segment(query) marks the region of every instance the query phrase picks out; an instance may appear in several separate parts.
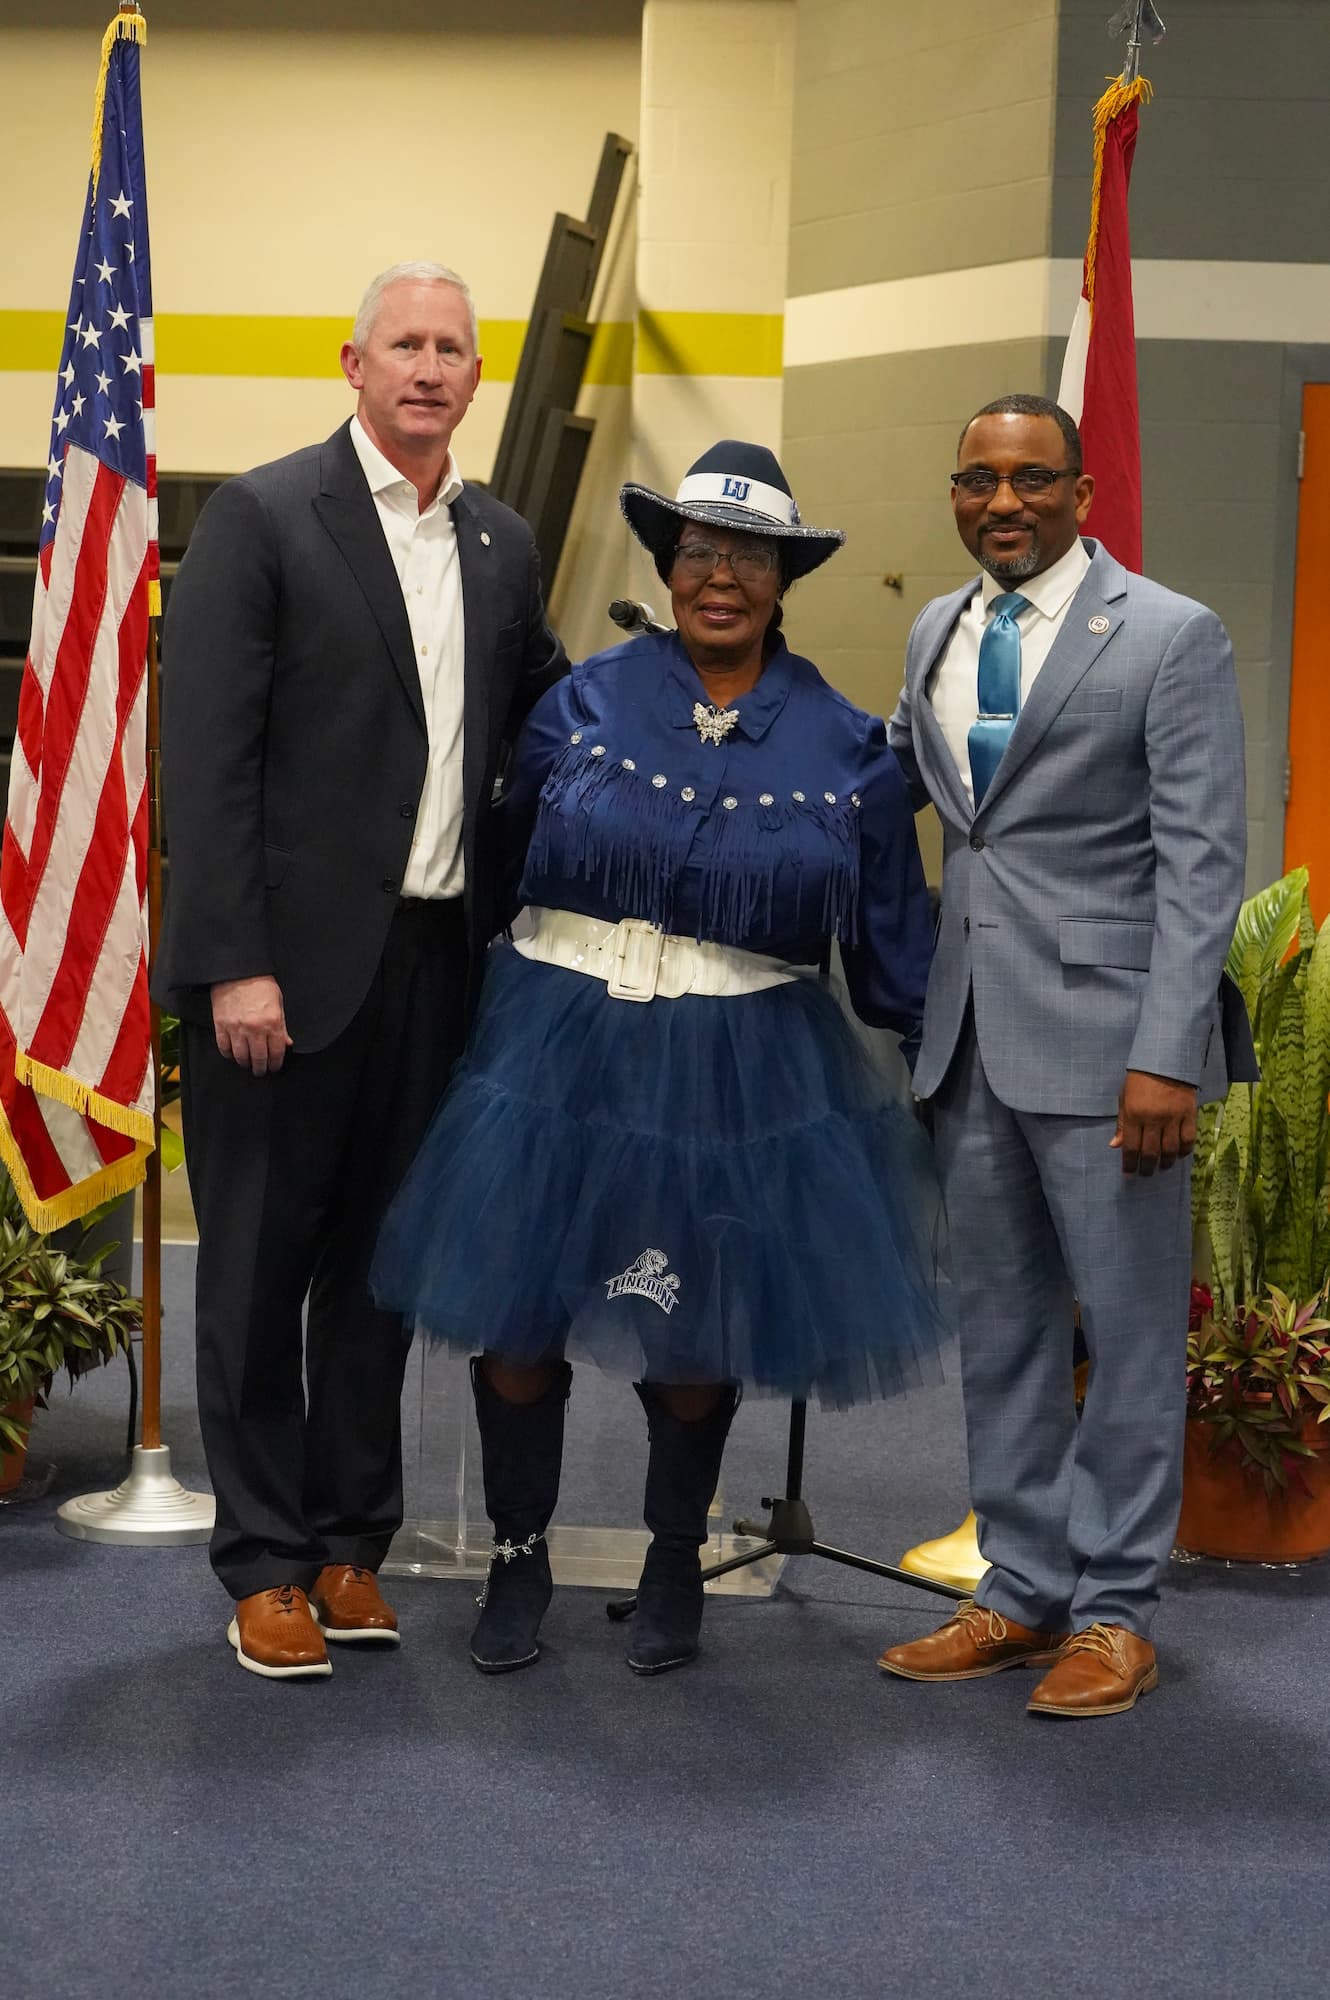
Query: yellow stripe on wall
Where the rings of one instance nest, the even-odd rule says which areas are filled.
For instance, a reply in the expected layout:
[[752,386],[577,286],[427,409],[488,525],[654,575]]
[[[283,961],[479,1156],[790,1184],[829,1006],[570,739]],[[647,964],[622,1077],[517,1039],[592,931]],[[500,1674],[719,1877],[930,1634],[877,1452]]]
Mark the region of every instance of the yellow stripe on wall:
[[779,377],[782,373],[783,317],[778,314],[758,314],[642,311],[638,314],[636,368],[641,374],[704,376]]
[[[634,370],[651,375],[777,377],[782,373],[782,316],[754,314],[642,312],[636,322],[604,322],[596,327],[588,361],[586,383],[600,387],[628,386]],[[339,350],[350,329],[346,317],[166,313],[155,320],[157,369],[161,375],[315,380],[339,378]],[[0,310],[0,372],[52,372],[58,364],[65,328],[59,312]],[[486,381],[513,382],[527,326],[523,319],[481,320],[480,335]]]

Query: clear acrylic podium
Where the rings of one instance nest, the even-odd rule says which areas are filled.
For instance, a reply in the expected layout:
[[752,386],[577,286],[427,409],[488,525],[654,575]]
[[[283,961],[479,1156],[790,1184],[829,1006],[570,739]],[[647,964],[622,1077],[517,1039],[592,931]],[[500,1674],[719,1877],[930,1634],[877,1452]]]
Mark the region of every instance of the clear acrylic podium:
[[[479,1445],[467,1358],[419,1343],[409,1367],[403,1406],[405,1519],[383,1567],[384,1573],[480,1581],[487,1570],[492,1535],[484,1504]],[[586,1366],[576,1367],[566,1421],[564,1470],[559,1505],[547,1537],[555,1582],[622,1591],[636,1588],[648,1539],[640,1514],[648,1444],[643,1414],[630,1385]],[[707,1584],[708,1593],[769,1598],[784,1567],[784,1556],[773,1556]],[[704,1566],[756,1547],[755,1538],[730,1533],[721,1490],[709,1510]]]

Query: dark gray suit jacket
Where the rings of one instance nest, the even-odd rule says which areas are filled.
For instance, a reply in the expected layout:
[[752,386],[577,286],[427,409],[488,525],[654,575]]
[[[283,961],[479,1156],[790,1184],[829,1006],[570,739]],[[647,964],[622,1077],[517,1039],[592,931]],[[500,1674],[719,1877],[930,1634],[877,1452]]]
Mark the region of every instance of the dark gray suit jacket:
[[1102,546],[1086,540],[1092,560],[977,812],[973,810],[925,690],[977,580],[923,608],[909,637],[904,690],[888,731],[920,805],[931,797],[944,826],[944,867],[940,924],[913,1087],[923,1097],[938,1090],[951,1061],[971,1002],[985,1072],[999,1101],[1019,1111],[1112,1116],[1128,1067],[1196,1084],[1204,1101],[1257,1074],[1241,994],[1221,976],[1242,892],[1246,827],[1242,719],[1230,643],[1215,613],[1123,568]]
[[[171,593],[163,637],[163,774],[171,888],[153,986],[162,1005],[202,1022],[210,1019],[209,987],[219,981],[270,974],[281,987],[295,1049],[322,1049],[349,1023],[370,987],[400,890],[427,769],[426,724],[405,604],[368,485],[345,425],[331,439],[224,483],[203,510]],[[491,798],[505,752],[530,704],[567,670],[563,649],[546,624],[533,537],[520,516],[470,486],[452,503],[465,608],[464,847],[467,916],[473,968],[497,926]]]

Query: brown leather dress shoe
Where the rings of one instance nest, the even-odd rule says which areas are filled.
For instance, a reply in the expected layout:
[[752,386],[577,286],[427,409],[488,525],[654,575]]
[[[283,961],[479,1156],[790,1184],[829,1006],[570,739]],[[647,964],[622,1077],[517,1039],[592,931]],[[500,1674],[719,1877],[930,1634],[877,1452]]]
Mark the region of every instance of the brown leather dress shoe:
[[227,1635],[241,1667],[266,1678],[327,1677],[332,1671],[323,1639],[313,1619],[305,1592],[297,1586],[288,1584],[239,1599]]
[[324,1639],[337,1642],[369,1641],[396,1645],[400,1643],[397,1616],[381,1595],[374,1572],[352,1565],[327,1565],[320,1572],[311,1590],[311,1603]]
[[1037,1631],[1023,1626],[970,1599],[964,1599],[947,1623],[923,1638],[887,1649],[877,1662],[882,1671],[918,1681],[957,1681],[988,1676],[1018,1665],[1046,1665],[1054,1659],[1068,1634]]
[[1119,1626],[1097,1623],[1072,1635],[1054,1665],[1036,1686],[1027,1705],[1031,1714],[1088,1717],[1112,1715],[1132,1708],[1140,1696],[1159,1684],[1155,1652],[1149,1641]]

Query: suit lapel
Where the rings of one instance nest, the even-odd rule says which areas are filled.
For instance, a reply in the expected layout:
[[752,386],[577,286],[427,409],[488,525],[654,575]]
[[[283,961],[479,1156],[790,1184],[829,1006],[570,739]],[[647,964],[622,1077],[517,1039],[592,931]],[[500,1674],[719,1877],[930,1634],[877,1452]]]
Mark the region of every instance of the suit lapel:
[[985,812],[1025,764],[1073,692],[1122,625],[1126,586],[1125,571],[1102,547],[1097,547],[1086,575],[1066,611],[1062,626],[1021,710],[996,771],[984,797],[981,810]]
[[323,447],[320,463],[320,491],[314,501],[315,511],[358,582],[374,617],[414,715],[423,732],[426,728],[422,696],[407,614],[397,573],[380,523],[375,503],[350,439],[349,426],[342,427]]
[[954,818],[967,825],[973,817],[973,810],[953,754],[937,718],[928,691],[929,678],[951,640],[957,622],[977,587],[977,579],[973,579],[939,604],[939,619],[932,642],[926,642],[911,670],[909,691],[912,715],[917,718],[916,751],[922,775],[935,802],[944,796]]
[[498,603],[496,591],[499,558],[497,550],[484,528],[471,497],[465,490],[452,505],[464,605],[464,797],[467,826],[473,825],[489,757],[490,664],[495,656]]

